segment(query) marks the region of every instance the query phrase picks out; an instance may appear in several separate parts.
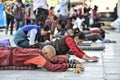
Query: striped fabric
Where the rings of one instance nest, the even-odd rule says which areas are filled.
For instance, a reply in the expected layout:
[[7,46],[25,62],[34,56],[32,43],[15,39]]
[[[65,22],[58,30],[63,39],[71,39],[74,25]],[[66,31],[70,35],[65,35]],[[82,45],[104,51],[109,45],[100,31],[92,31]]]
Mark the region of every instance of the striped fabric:
[[22,67],[16,66],[0,66],[0,70],[32,70],[36,68],[36,66],[20,66]]

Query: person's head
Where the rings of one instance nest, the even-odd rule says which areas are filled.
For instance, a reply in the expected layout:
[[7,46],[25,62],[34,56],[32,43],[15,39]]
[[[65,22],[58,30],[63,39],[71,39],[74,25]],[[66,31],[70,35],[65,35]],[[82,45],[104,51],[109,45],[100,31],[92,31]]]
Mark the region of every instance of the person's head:
[[54,9],[53,5],[51,8],[50,6],[50,10],[54,10]]
[[41,29],[40,34],[43,36],[47,35],[47,34],[50,29],[48,25],[43,25]]
[[50,45],[47,45],[42,48],[42,53],[44,57],[48,60],[49,60],[56,55],[56,52],[54,47]]
[[83,32],[79,32],[74,35],[74,39],[76,44],[79,44],[83,42],[85,38],[85,34]]
[[67,20],[65,19],[60,19],[57,25],[58,30],[64,29],[67,23]]
[[97,11],[98,10],[98,6],[96,5],[94,5],[94,10]]
[[74,24],[74,23],[77,18],[76,16],[72,16],[71,19],[71,23]]
[[73,29],[70,27],[68,27],[67,30],[67,34],[73,36]]

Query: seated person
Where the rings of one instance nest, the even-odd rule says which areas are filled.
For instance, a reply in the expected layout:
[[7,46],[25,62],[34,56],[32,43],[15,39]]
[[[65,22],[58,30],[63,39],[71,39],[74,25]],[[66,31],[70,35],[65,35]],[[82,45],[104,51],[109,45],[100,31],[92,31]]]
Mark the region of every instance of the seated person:
[[60,38],[64,36],[66,31],[66,28],[67,20],[63,19],[60,19],[57,25],[57,28],[58,32],[56,36],[54,37],[56,38]]

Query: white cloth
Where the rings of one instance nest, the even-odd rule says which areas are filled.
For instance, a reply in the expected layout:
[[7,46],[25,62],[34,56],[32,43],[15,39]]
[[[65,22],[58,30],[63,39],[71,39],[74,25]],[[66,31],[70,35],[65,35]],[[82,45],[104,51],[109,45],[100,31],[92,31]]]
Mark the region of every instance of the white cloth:
[[47,0],[33,0],[33,11],[37,9],[38,8],[48,9],[47,4]]
[[77,26],[81,32],[82,30],[83,32],[82,26],[82,22],[86,19],[82,18],[84,19],[81,19],[77,17],[77,19],[75,21],[73,26],[76,25],[77,25]]
[[117,12],[118,17],[120,18],[120,0],[118,0]]
[[69,15],[68,6],[69,0],[61,0],[60,3],[60,15],[64,16],[68,16]]
[[27,37],[28,36],[30,41],[29,42],[30,45],[32,45],[36,43],[35,38],[36,38],[37,30],[38,29],[32,29],[27,33]]

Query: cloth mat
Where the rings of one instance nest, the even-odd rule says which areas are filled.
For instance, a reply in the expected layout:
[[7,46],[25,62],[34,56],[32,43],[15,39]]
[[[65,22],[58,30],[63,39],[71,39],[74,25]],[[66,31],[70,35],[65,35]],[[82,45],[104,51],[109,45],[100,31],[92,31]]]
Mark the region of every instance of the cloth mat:
[[0,66],[0,70],[32,70],[37,68],[37,66],[20,66],[22,67],[16,66]]

